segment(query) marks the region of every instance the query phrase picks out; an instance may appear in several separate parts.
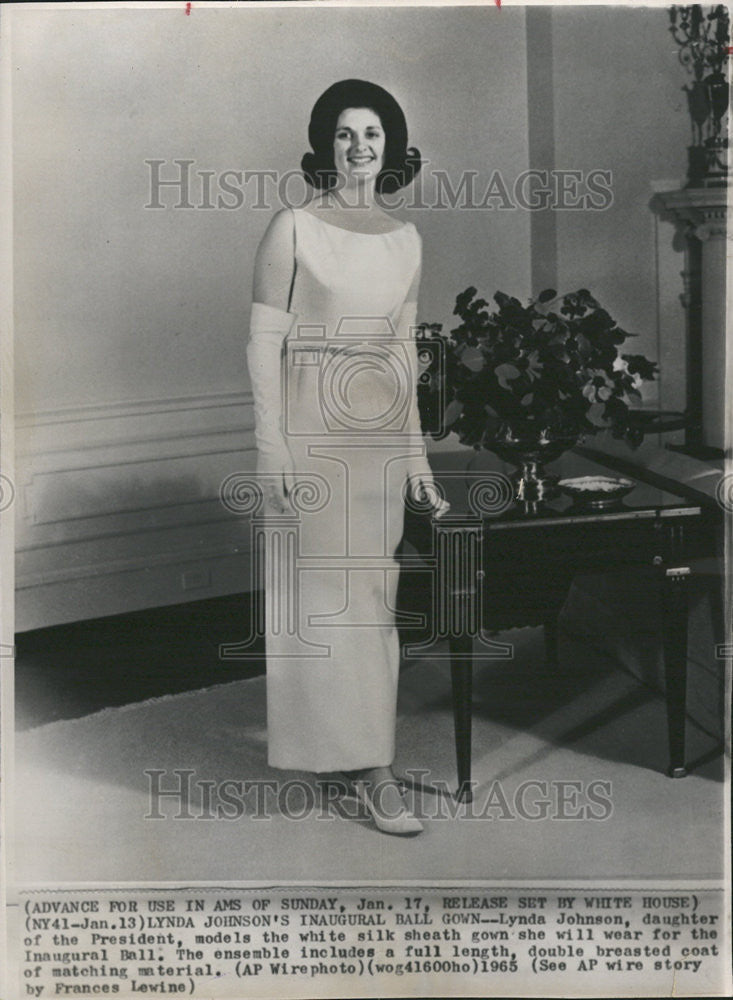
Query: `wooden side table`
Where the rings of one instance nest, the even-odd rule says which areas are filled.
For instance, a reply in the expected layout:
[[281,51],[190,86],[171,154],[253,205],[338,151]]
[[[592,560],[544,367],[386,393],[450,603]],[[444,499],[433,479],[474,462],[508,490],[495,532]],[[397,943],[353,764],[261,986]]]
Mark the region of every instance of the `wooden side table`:
[[[471,799],[471,754],[473,640],[501,629],[543,624],[549,663],[557,656],[557,620],[575,574],[600,573],[626,567],[647,569],[650,585],[659,589],[669,745],[669,776],[685,776],[688,586],[692,559],[711,554],[714,547],[713,514],[698,503],[635,479],[635,489],[618,505],[605,508],[577,507],[563,495],[528,513],[510,500],[498,503],[507,467],[490,454],[482,454],[480,468],[465,469],[471,452],[431,455],[436,479],[451,505],[451,512],[439,520],[407,511],[404,538],[433,574],[432,632],[427,640],[408,647],[409,655],[420,655],[442,638],[448,641],[451,668],[459,799]],[[608,469],[584,455],[569,452],[558,461],[562,477],[609,473]]]

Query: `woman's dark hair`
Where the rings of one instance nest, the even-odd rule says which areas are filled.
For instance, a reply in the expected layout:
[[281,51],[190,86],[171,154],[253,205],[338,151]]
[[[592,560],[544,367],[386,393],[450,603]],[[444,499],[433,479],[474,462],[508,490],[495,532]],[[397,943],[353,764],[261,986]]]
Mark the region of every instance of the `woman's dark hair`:
[[334,164],[333,147],[336,124],[342,111],[347,108],[369,108],[378,115],[385,133],[385,147],[384,166],[377,177],[375,186],[378,193],[391,193],[409,184],[421,169],[422,160],[418,149],[407,146],[407,126],[403,111],[392,95],[380,86],[354,78],[333,83],[317,100],[312,111],[308,131],[309,140],[313,151],[305,154],[300,164],[308,184],[318,189],[326,190],[336,184],[337,174]]

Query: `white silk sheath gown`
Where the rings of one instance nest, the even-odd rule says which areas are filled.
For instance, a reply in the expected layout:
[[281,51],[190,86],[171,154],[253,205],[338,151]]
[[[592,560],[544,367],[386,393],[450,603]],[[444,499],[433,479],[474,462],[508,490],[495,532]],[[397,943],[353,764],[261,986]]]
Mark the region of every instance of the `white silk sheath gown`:
[[404,495],[408,457],[420,453],[408,431],[408,416],[415,389],[415,374],[398,320],[421,258],[421,238],[411,222],[389,233],[367,234],[345,230],[308,212],[294,209],[295,269],[289,310],[296,318],[283,346],[283,431],[295,465],[294,511],[282,515],[266,507],[264,570],[268,761],[273,767],[323,772],[390,765],[394,758],[399,649],[395,605],[399,568],[394,556],[403,531]]

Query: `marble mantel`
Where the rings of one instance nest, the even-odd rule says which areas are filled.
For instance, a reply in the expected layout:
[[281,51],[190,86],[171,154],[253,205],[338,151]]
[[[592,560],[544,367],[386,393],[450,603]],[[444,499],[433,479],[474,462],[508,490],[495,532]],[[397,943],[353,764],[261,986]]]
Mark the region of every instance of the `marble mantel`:
[[652,208],[661,218],[674,223],[678,237],[684,241],[686,263],[680,290],[687,314],[687,409],[694,421],[699,422],[698,443],[705,447],[721,451],[725,449],[726,416],[725,393],[727,359],[726,314],[726,279],[729,187],[707,187],[660,191],[652,199]]

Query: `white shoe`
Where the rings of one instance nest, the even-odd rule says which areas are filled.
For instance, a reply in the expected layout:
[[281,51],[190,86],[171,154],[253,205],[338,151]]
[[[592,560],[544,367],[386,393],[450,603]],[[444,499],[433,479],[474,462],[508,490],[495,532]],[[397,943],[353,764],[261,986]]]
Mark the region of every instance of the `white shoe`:
[[366,783],[360,780],[354,780],[353,785],[357,798],[365,807],[371,816],[375,824],[380,831],[388,834],[404,836],[415,836],[424,830],[423,825],[408,809],[403,807],[401,811],[393,816],[387,816],[377,810],[366,788]]

